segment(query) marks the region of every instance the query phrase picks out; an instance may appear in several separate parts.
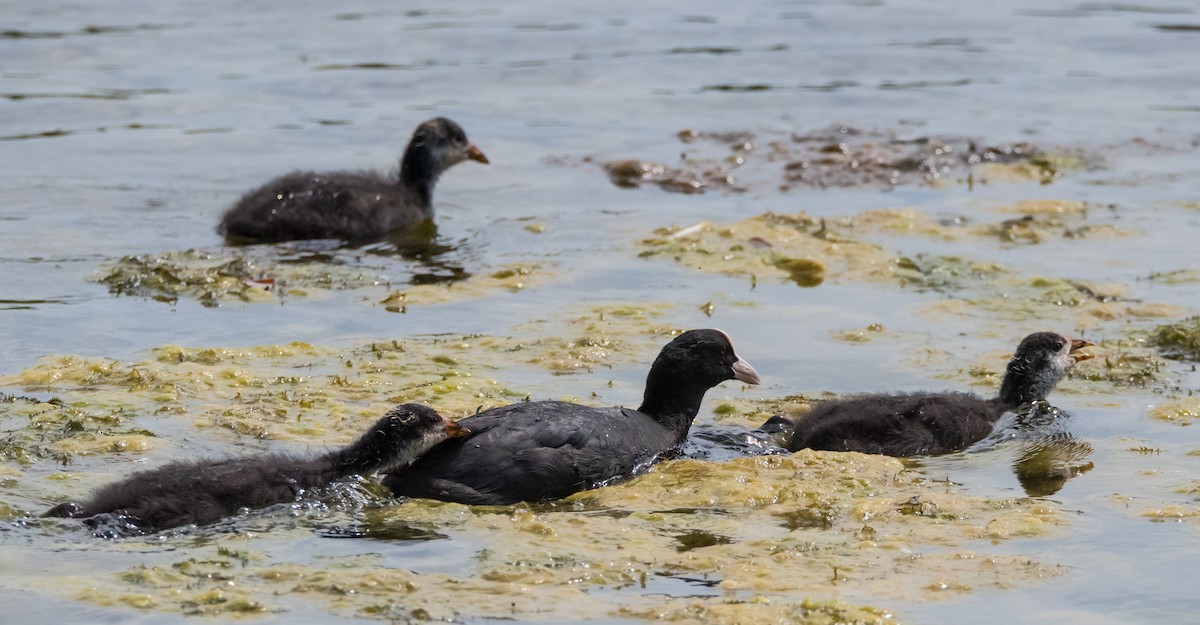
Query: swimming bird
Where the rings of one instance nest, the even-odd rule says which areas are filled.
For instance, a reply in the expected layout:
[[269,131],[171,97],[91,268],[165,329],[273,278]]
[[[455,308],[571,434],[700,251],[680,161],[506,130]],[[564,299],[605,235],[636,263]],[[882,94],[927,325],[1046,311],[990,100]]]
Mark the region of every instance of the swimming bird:
[[434,212],[432,201],[434,186],[442,173],[459,162],[471,160],[487,164],[488,160],[481,150],[471,143],[460,126],[451,120],[439,117],[424,122],[416,128],[401,160],[398,176],[383,176],[375,172],[322,172],[298,171],[282,176],[245,195],[223,216],[217,230],[228,242],[237,244],[312,239],[340,239],[352,242],[369,242],[422,223],[431,223]]
[[406,404],[396,407],[375,423],[369,431],[349,446],[317,457],[301,457],[285,454],[174,462],[155,469],[135,473],[127,479],[100,488],[84,503],[66,502],[51,509],[42,516],[57,517],[92,517],[105,514],[118,515],[125,526],[147,533],[190,524],[205,525],[235,514],[244,508],[257,508],[296,500],[302,493],[350,475],[375,473],[404,466],[446,439],[465,436],[469,431],[421,404]]
[[[796,420],[790,436],[785,432],[786,447],[791,451],[805,449],[860,452],[902,457],[943,454],[961,450],[986,437],[1003,414],[1031,402],[1044,400],[1074,363],[1093,356],[1075,352],[1093,343],[1069,339],[1053,332],[1037,332],[1022,339],[1008,365],[998,397],[988,399],[964,392],[867,394],[846,399],[817,402],[808,413]],[[760,430],[777,432],[788,419],[774,416]]]
[[473,434],[430,451],[411,466],[390,472],[383,480],[397,495],[428,498],[471,504],[509,504],[522,501],[535,502],[555,499],[635,475],[683,443],[707,390],[724,381],[736,379],[751,385],[761,381],[753,367],[737,355],[727,334],[717,329],[685,331],[667,344],[653,362],[647,377],[642,405],[636,410],[623,407],[592,407],[560,401],[534,401],[490,409],[460,420]]

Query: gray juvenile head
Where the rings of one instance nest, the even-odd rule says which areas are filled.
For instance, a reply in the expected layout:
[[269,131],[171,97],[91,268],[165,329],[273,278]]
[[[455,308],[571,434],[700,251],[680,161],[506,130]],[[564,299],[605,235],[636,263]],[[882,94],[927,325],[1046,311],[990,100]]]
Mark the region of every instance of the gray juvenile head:
[[368,470],[362,472],[386,471],[406,466],[435,446],[448,439],[469,435],[469,430],[455,422],[444,418],[431,408],[418,404],[410,403],[397,406],[376,422],[372,428],[355,444],[346,450],[349,462]]
[[472,160],[485,164],[490,162],[480,149],[470,142],[462,128],[456,123],[446,118],[438,117],[423,122],[415,130],[405,151],[401,164],[400,178],[413,184],[434,182],[446,169],[466,160]]
[[1008,365],[999,396],[1002,402],[1013,407],[1033,401],[1044,400],[1075,362],[1093,357],[1089,354],[1074,353],[1079,349],[1093,344],[1087,341],[1067,338],[1052,332],[1038,332],[1029,335],[1022,340]]

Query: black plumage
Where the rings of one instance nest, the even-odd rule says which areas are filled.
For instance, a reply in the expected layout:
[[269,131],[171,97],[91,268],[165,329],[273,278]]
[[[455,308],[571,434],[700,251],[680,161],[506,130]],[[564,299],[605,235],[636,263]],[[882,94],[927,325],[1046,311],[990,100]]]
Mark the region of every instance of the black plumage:
[[754,369],[736,354],[727,335],[719,330],[693,330],[681,334],[664,347],[652,365],[647,378],[643,403],[637,410],[621,407],[591,407],[559,401],[540,401],[498,407],[461,420],[473,433],[468,437],[436,448],[409,467],[391,472],[384,481],[396,494],[473,504],[499,504],[556,499],[634,475],[683,443],[707,390],[725,380],[737,379],[753,385],[760,381]]
[[274,242],[305,239],[340,239],[352,242],[368,242],[431,220],[434,213],[432,199],[435,183],[445,170],[464,160],[489,162],[482,152],[468,140],[463,129],[447,118],[435,118],[422,123],[416,128],[402,158],[398,176],[384,176],[374,172],[332,172],[322,173],[299,171],[280,177],[245,195],[224,215],[216,230],[232,243]]
[[84,503],[67,502],[50,509],[44,516],[71,517],[92,517],[105,514],[120,515],[122,524],[146,533],[189,524],[205,525],[235,514],[244,508],[258,508],[274,504],[294,501],[307,490],[323,486],[349,475],[380,472],[404,466],[447,438],[464,436],[468,431],[420,404],[406,404],[397,407],[382,418],[364,435],[347,447],[316,457],[275,454],[223,459],[205,459],[171,463],[155,469],[135,473],[127,479],[100,488]]
[[[1005,413],[1033,401],[1044,400],[1074,363],[1092,356],[1074,352],[1092,343],[1066,338],[1052,332],[1038,332],[1022,340],[1008,365],[998,397],[987,399],[964,392],[872,394],[815,403],[811,411],[798,419],[790,436],[785,432],[786,447],[793,452],[802,449],[849,451],[896,456],[934,455],[963,450],[990,434],[997,420]],[[777,430],[787,421],[775,416],[762,427],[766,430]]]

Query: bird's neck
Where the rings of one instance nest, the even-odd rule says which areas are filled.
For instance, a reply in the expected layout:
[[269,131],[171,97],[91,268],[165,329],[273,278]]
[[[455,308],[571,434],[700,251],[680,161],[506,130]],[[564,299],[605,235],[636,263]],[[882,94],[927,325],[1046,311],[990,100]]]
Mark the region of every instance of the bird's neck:
[[1057,381],[1052,375],[1036,375],[1025,367],[1017,366],[1010,366],[1002,383],[1001,390],[996,400],[1004,409],[1013,409],[1030,402],[1044,400],[1053,389]]
[[397,454],[395,450],[389,448],[389,443],[381,436],[374,436],[370,433],[347,447],[333,452],[327,456],[339,477],[350,475],[366,475],[408,464],[413,459],[406,454]]
[[698,388],[694,382],[685,378],[658,376],[652,371],[647,381],[643,402],[638,411],[650,416],[663,426],[676,433],[678,441],[683,441],[691,425],[698,413],[707,388]]
[[441,171],[438,167],[430,151],[419,145],[415,150],[411,145],[401,161],[399,177],[399,184],[413,194],[420,205],[428,211],[432,205],[433,190]]

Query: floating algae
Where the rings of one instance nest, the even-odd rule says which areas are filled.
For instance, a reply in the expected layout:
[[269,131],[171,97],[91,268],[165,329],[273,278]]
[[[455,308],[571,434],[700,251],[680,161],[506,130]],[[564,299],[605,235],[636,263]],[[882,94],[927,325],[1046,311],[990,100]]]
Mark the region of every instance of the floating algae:
[[499,289],[516,292],[549,275],[543,268],[526,265],[503,266],[475,276],[454,265],[436,261],[410,262],[398,257],[393,264],[383,264],[383,256],[345,251],[279,254],[273,247],[269,251],[240,249],[236,251],[208,252],[195,250],[138,256],[127,256],[111,263],[93,279],[107,286],[112,294],[142,297],[173,303],[184,297],[193,298],[209,308],[236,301],[251,303],[277,302],[290,298],[322,298],[333,292],[357,289],[388,291],[399,285],[407,285],[404,290],[393,292],[381,302],[390,309],[402,310],[405,305],[441,303],[482,296]]
[[1150,343],[1159,348],[1165,357],[1180,360],[1196,361],[1200,360],[1200,316],[1193,316],[1178,322],[1160,325],[1153,330],[1150,336]]
[[[995,542],[1055,534],[1067,520],[1049,504],[1030,500],[977,498],[907,470],[893,458],[802,452],[794,455],[711,462],[670,461],[625,484],[581,493],[564,501],[533,506],[473,507],[420,500],[385,505],[376,492],[345,506],[296,506],[238,517],[216,527],[111,543],[88,542],[88,554],[102,553],[103,571],[33,576],[27,583],[51,595],[154,613],[256,616],[300,607],[348,617],[384,620],[502,618],[551,623],[570,618],[668,619],[684,623],[701,613],[713,623],[786,616],[794,623],[827,623],[851,617],[889,623],[889,610],[854,605],[855,601],[930,600],[975,589],[1019,587],[1063,571],[1024,556],[988,554]],[[576,371],[646,362],[675,330],[663,322],[667,304],[599,306],[572,316],[531,321],[508,337],[465,335],[411,338],[335,347],[299,343],[243,348],[164,346],[135,363],[74,356],[50,357],[0,383],[59,398],[0,401],[4,429],[35,438],[54,432],[44,443],[59,451],[1,459],[13,482],[0,504],[26,515],[108,481],[141,455],[156,463],[236,443],[261,449],[255,438],[278,439],[272,450],[342,444],[393,403],[418,400],[454,417],[533,394],[506,380],[523,366],[542,371]],[[314,524],[334,534],[386,540],[364,554],[295,558],[286,545],[310,540]],[[142,428],[154,444],[141,451],[111,449],[102,457],[80,455],[67,444],[95,431],[132,435]],[[451,541],[465,560],[449,567],[407,557],[400,539],[414,533]],[[701,418],[752,423],[768,412],[806,400],[793,396],[744,410],[741,400],[728,400]],[[708,579],[721,593],[706,598],[672,595],[678,579]],[[68,529],[73,521],[52,520],[42,527]],[[64,474],[57,453],[75,462]],[[914,504],[932,512],[908,515]],[[620,602],[607,596],[621,588]]]
[[113,295],[144,297],[173,303],[183,294],[193,297],[206,306],[218,306],[222,300],[263,301],[272,299],[260,285],[267,285],[269,271],[252,260],[239,256],[221,256],[195,250],[188,250],[181,252],[169,252],[156,256],[126,256],[113,263],[95,280],[107,286]]
[[1151,418],[1182,426],[1188,426],[1200,419],[1200,398],[1190,397],[1170,402],[1151,408],[1148,413]]
[[910,257],[901,257],[895,260],[895,277],[902,286],[939,292],[955,292],[990,281],[1003,279],[1010,271],[995,263],[975,260],[958,256],[945,256],[926,254],[918,254]]
[[743,426],[749,428],[756,428],[773,415],[783,415],[790,418],[797,418],[807,413],[815,402],[824,400],[835,399],[838,395],[825,392],[809,394],[793,394],[780,397],[752,398],[726,398],[714,411],[714,419],[721,424]]
[[145,452],[158,444],[154,433],[136,425],[132,415],[122,406],[90,408],[86,406],[73,406],[56,399],[45,401],[29,398],[13,398],[5,396],[5,401],[0,402],[0,415],[24,421],[24,427],[7,430],[0,435],[0,459],[27,466],[44,460],[66,466],[77,456],[112,453]]
[[1141,516],[1157,522],[1175,521],[1176,522],[1190,520],[1200,519],[1200,506],[1181,504],[1166,504],[1161,506],[1144,509],[1141,513]]
[[[804,213],[788,214],[766,213],[724,226],[702,222],[683,228],[659,228],[651,238],[642,241],[642,257],[668,257],[699,270],[730,275],[778,275],[784,279],[817,284],[816,277],[834,281],[897,281],[935,289],[963,287],[970,281],[981,286],[1010,271],[994,263],[928,253],[905,256],[876,242],[880,237],[919,236],[941,241],[959,241],[995,237],[1004,224],[967,227],[943,224],[914,208],[873,210],[841,218],[817,218]],[[1063,237],[1069,228],[1080,229],[1079,224],[1060,224],[1030,231],[1030,239],[1041,240],[1051,236]]]
[[50,458],[62,464],[81,454],[146,451],[161,443],[145,423],[189,424],[192,432],[235,433],[236,438],[347,441],[395,403],[414,401],[429,404],[451,417],[529,397],[528,391],[512,389],[496,379],[502,373],[524,366],[560,373],[589,371],[603,367],[649,361],[678,329],[659,320],[671,306],[651,303],[597,306],[581,314],[529,323],[511,338],[476,335],[417,338],[375,342],[337,349],[300,343],[239,348],[193,348],[169,345],[152,350],[147,359],[136,362],[68,355],[46,357],[24,371],[0,379],[0,385],[59,395],[57,400],[11,398],[0,403],[0,417],[21,421],[23,427],[9,430],[0,441],[0,456],[24,462]]
[[823,265],[815,260],[803,258],[792,258],[777,256],[770,261],[773,266],[786,272],[791,280],[801,287],[812,287],[820,285],[824,281],[825,269]]
[[1009,219],[977,229],[973,232],[991,235],[1004,242],[1019,243],[1041,243],[1057,239],[1108,239],[1132,236],[1132,232],[1112,224],[1100,223],[1088,223],[1087,219],[1090,206],[1082,202],[1055,200],[1024,200],[1012,205],[997,207],[998,211],[1022,214],[1021,218]]
[[705,602],[680,599],[669,599],[659,606],[649,609],[623,608],[618,615],[658,622],[679,623],[691,625],[735,625],[745,623],[795,623],[799,625],[838,625],[842,624],[869,625],[880,625],[898,622],[888,610],[867,606],[853,606],[841,601],[825,601],[811,600],[783,603],[773,602],[763,597],[755,596],[748,600],[736,599],[712,600]]
[[1098,357],[1078,364],[1072,370],[1069,377],[1100,383],[1088,386],[1090,391],[1095,392],[1118,393],[1123,387],[1152,388],[1164,391],[1176,382],[1177,378],[1153,352],[1136,342],[1118,339],[1110,341],[1102,340],[1088,350]]
[[[1076,363],[1049,398],[1051,404],[1057,403],[1060,396],[1086,397],[1128,394],[1130,387],[1151,389],[1157,392],[1165,392],[1173,388],[1180,378],[1163,367],[1163,363],[1149,350],[1128,339],[1096,339],[1095,344],[1086,350],[1094,358]],[[1011,349],[988,351],[962,363],[954,362],[941,353],[924,354],[923,359],[914,361],[914,365],[932,369],[931,377],[977,387],[978,393],[990,397],[999,391],[1006,364],[1013,354]],[[1013,349],[1022,337],[1018,334],[1013,336]],[[1064,403],[1071,401],[1063,398]]]
[[534,321],[518,328],[518,335],[532,338],[511,338],[504,357],[513,361],[537,366],[559,375],[593,371],[598,368],[608,368],[614,365],[641,361],[649,365],[657,351],[681,329],[664,322],[661,318],[674,306],[662,303],[640,302],[636,304],[612,304],[591,307],[587,314],[571,315],[552,321]]
[[937,319],[948,316],[988,318],[993,323],[1006,322],[1015,328],[1028,325],[1029,321],[1036,319],[1044,327],[1071,327],[1084,329],[1097,327],[1118,320],[1129,320],[1133,321],[1178,315],[1180,309],[1176,306],[1121,299],[1098,294],[1091,284],[1058,279],[1038,278],[1031,279],[1014,276],[999,285],[1002,289],[1001,293],[975,290],[963,293],[963,299],[934,302],[923,307],[923,313],[931,318]]
[[[975,497],[907,470],[896,459],[858,454],[801,451],[794,455],[736,459],[728,462],[670,461],[625,484],[581,493],[556,504],[474,507],[415,499],[371,511],[360,531],[368,537],[394,524],[436,528],[453,541],[464,537],[466,563],[452,572],[422,572],[422,564],[379,555],[399,546],[381,542],[367,554],[327,556],[307,564],[272,555],[270,541],[302,538],[304,527],[242,534],[224,541],[238,545],[236,551],[186,536],[164,538],[169,548],[143,553],[117,573],[54,579],[60,591],[103,605],[123,603],[145,611],[207,614],[258,613],[305,607],[343,616],[384,620],[490,618],[549,623],[567,619],[620,618],[650,621],[733,623],[787,616],[788,622],[817,625],[853,618],[869,623],[889,623],[894,617],[887,609],[853,605],[854,599],[930,601],[979,590],[1020,588],[1065,573],[1061,567],[1020,555],[989,553],[994,545],[1015,538],[1057,535],[1068,519],[1047,501]],[[709,595],[677,594],[669,589],[687,579],[704,580],[720,592]],[[796,517],[812,513],[821,521],[796,523]],[[679,536],[698,537],[681,551]]]
[[[915,208],[892,208],[867,211],[858,215],[841,219],[839,224],[861,235],[880,233],[894,235],[920,236],[947,241],[959,241],[977,238],[994,238],[1007,243],[1041,243],[1058,239],[1113,238],[1130,236],[1134,234],[1109,223],[1089,223],[1089,203],[1061,200],[1023,200],[1013,204],[992,206],[987,212],[1001,214],[994,217],[968,219],[962,216],[946,219],[936,219]],[[1022,215],[1016,218],[1004,218],[1005,213]]]
[[[1180,307],[1141,301],[1130,295],[1131,289],[1123,284],[1089,282],[1050,276],[1027,276],[1001,264],[954,254],[938,254],[935,246],[941,242],[993,241],[998,237],[995,224],[964,225],[955,220],[942,222],[912,208],[875,210],[838,218],[817,218],[804,213],[786,214],[766,213],[724,226],[705,221],[686,227],[660,228],[641,242],[642,258],[666,258],[696,270],[746,278],[754,286],[765,280],[789,282],[808,287],[842,283],[879,283],[954,296],[924,303],[921,313],[938,321],[948,317],[985,318],[998,331],[1005,329],[1018,337],[1028,332],[1028,321],[1036,318],[1044,327],[1092,328],[1120,320],[1138,321],[1180,314]],[[1084,204],[1047,200],[996,207],[998,211],[1027,211],[1029,230],[1021,245],[1050,239],[1079,238],[1085,232],[1125,236],[1125,232],[1086,223],[1088,212]],[[922,253],[904,254],[888,245],[905,245],[913,236],[922,238]],[[994,247],[1013,243],[1012,235],[1004,235]],[[1066,215],[1047,220],[1039,214]]]
[[879,323],[872,323],[861,329],[836,332],[833,337],[851,343],[867,343],[887,334],[883,324]]
[[216,306],[229,301],[264,302],[275,301],[284,296],[315,297],[325,292],[383,285],[391,281],[382,266],[364,266],[339,260],[335,255],[314,253],[301,256],[275,255],[247,250],[214,252],[187,250],[180,252],[171,251],[156,255],[126,256],[112,263],[95,280],[108,286],[113,295],[129,295],[173,302],[184,296],[194,298],[206,306]]
[[1200,283],[1200,270],[1192,269],[1181,269],[1172,271],[1158,272],[1153,272],[1145,278],[1150,281],[1162,284],[1172,285],[1191,284]]
[[391,292],[378,302],[390,312],[405,313],[409,305],[424,305],[445,303],[482,296],[495,291],[501,290],[516,293],[547,278],[550,274],[538,265],[517,264],[498,269],[486,274],[481,274],[459,282],[444,284],[420,284],[407,287],[403,290]]
[[[1139,491],[1136,496],[1117,493],[1108,498],[1108,503],[1127,514],[1156,523],[1185,523],[1194,527],[1200,527],[1200,507],[1197,496],[1200,492],[1200,481],[1192,478],[1169,486],[1160,483],[1154,491]],[[1162,406],[1163,410],[1151,409],[1151,416],[1184,425],[1192,424],[1200,415],[1200,403],[1190,398],[1173,406]],[[1178,478],[1178,472],[1148,469],[1137,473],[1136,477],[1155,482],[1160,482],[1164,478]],[[1166,453],[1167,449],[1144,447],[1129,448],[1130,452],[1143,455],[1156,456]],[[1200,449],[1186,453],[1188,457],[1200,456]]]
[[643,241],[642,257],[667,257],[700,270],[738,276],[776,275],[782,279],[795,281],[803,286],[813,286],[825,281],[845,281],[851,276],[862,276],[878,279],[891,274],[891,256],[877,245],[850,239],[821,221],[803,214],[785,215],[767,213],[724,227],[703,223],[683,229],[666,228],[655,231],[655,237]]
[[1087,213],[1088,205],[1084,202],[1049,199],[1051,200],[1023,200],[1009,206],[999,208],[1004,212],[1019,213],[1025,215],[1081,215]]

